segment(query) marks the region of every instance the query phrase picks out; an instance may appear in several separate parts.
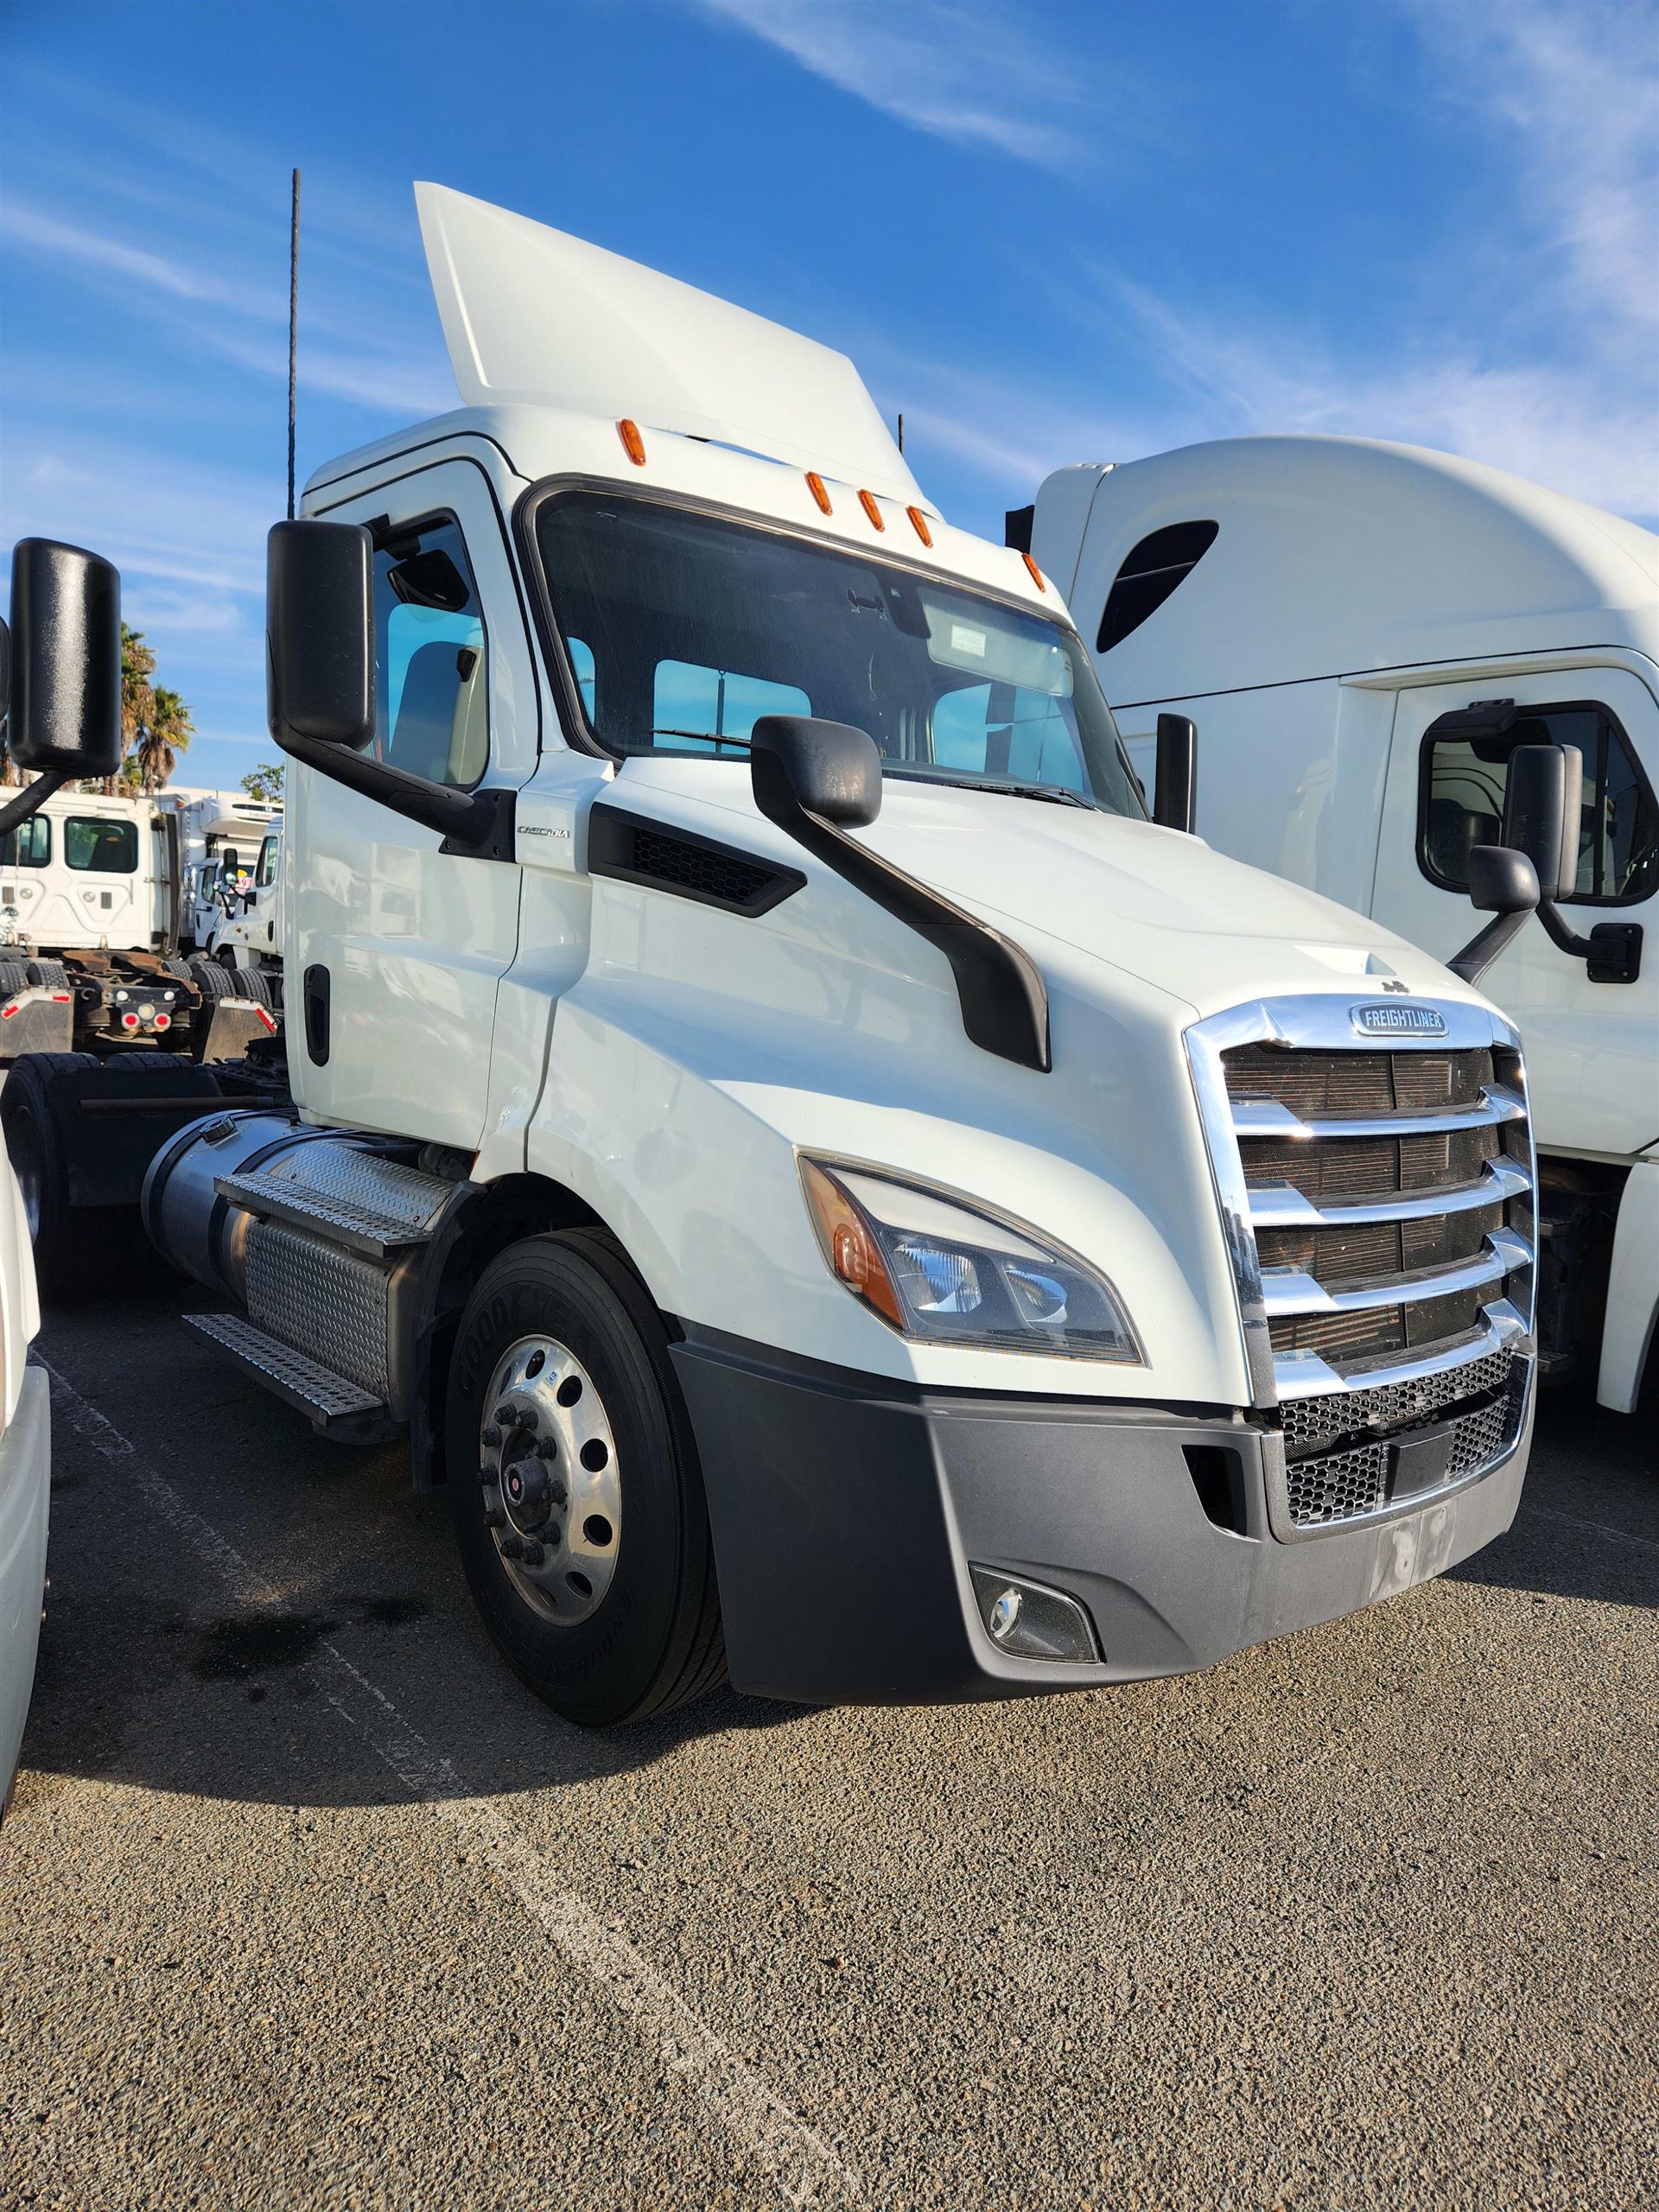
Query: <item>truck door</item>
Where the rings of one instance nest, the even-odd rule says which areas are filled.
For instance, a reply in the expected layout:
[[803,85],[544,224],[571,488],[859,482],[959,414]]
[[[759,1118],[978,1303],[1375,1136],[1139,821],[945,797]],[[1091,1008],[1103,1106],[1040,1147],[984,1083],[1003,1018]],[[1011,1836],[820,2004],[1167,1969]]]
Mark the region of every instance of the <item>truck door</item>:
[[[289,769],[286,990],[290,1066],[302,1104],[315,1116],[474,1150],[483,1134],[498,982],[517,949],[519,876],[516,864],[444,852],[442,836],[295,762]],[[485,474],[471,461],[449,460],[319,512],[371,527],[375,546],[378,730],[373,747],[378,758],[459,788],[519,787],[534,770],[537,739],[536,683],[502,526]]]
[[[1585,962],[1557,949],[1534,920],[1482,978],[1481,988],[1516,1024],[1524,1038],[1540,1141],[1549,1147],[1627,1157],[1659,1137],[1659,1109],[1653,1094],[1654,1038],[1659,1027],[1659,817],[1654,789],[1659,759],[1659,704],[1640,679],[1624,670],[1600,667],[1526,675],[1497,673],[1452,685],[1402,690],[1397,696],[1372,912],[1378,921],[1444,959],[1469,940],[1479,923],[1466,898],[1466,855],[1471,843],[1497,842],[1509,753],[1517,743],[1554,741],[1576,746],[1585,760],[1578,883],[1561,911],[1581,938],[1600,922],[1640,922],[1645,930],[1640,977],[1633,985],[1592,982]],[[1440,718],[1479,699],[1513,698],[1517,719],[1500,737],[1471,740],[1438,730]]]

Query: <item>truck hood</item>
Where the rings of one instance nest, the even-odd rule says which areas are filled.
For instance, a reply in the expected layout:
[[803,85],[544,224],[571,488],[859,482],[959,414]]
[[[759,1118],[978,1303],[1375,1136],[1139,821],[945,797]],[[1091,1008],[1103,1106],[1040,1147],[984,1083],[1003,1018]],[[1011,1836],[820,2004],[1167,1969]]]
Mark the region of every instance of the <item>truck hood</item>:
[[1204,1008],[1275,990],[1330,988],[1333,979],[1395,975],[1428,988],[1461,989],[1438,964],[1366,918],[1293,884],[1218,855],[1198,838],[1145,823],[1054,804],[982,792],[939,791],[889,779],[879,820],[857,834],[874,849],[1022,942],[1037,931]]
[[[878,821],[854,833],[861,842],[992,924],[1042,962],[1043,942],[1067,947],[1183,1001],[1200,1014],[1271,994],[1316,991],[1391,976],[1443,997],[1477,998],[1434,960],[1364,917],[1293,884],[1216,853],[1198,838],[1139,821],[1058,804],[887,778]],[[798,859],[798,849],[755,815],[744,764],[657,760],[629,763],[626,793],[673,798],[672,812],[711,835],[731,836],[744,820],[735,842]]]

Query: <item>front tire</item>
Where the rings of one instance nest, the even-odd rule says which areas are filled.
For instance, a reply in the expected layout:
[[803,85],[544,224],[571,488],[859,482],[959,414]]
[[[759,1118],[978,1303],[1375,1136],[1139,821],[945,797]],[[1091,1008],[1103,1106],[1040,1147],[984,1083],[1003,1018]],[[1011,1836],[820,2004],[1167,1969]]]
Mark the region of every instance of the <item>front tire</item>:
[[444,1417],[446,1478],[459,1550],[473,1595],[489,1630],[522,1679],[567,1719],[604,1726],[646,1719],[688,1701],[725,1678],[724,1650],[706,1507],[690,1427],[667,1356],[665,1332],[644,1289],[607,1236],[575,1232],[528,1240],[499,1255],[481,1277],[458,1325]]

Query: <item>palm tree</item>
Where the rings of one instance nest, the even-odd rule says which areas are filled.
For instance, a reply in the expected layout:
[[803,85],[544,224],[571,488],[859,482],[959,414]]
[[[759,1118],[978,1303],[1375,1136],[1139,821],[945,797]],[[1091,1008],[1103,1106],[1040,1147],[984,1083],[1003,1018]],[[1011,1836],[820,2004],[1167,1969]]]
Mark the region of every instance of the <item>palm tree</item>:
[[[157,697],[150,681],[156,667],[156,657],[142,634],[121,623],[121,665],[122,676],[121,723],[124,754],[140,749],[152,725]],[[107,794],[115,791],[116,779],[105,779],[103,787]]]
[[155,793],[167,783],[176,764],[178,753],[188,748],[194,729],[190,713],[180,694],[163,687],[154,689],[153,705],[149,728],[141,734],[136,749],[141,789],[146,793]]

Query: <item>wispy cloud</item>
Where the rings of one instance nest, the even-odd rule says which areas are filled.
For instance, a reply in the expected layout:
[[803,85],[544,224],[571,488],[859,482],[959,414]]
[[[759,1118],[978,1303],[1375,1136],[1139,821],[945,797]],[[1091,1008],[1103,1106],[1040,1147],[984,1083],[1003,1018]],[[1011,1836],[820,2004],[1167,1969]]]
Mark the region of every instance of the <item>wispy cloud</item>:
[[1382,437],[1459,453],[1647,522],[1659,516],[1659,66],[1651,10],[1520,0],[1500,10],[1421,0],[1408,11],[1421,31],[1429,95],[1468,145],[1471,175],[1481,175],[1481,229],[1464,226],[1419,259],[1412,308],[1382,333],[1264,310],[1248,300],[1185,297],[1128,281],[1113,266],[1074,257],[1051,291],[1050,309],[1099,338],[1103,359],[1136,357],[1139,405],[1115,403],[1108,379],[1099,395],[1056,388],[1038,376],[975,377],[935,359],[885,363],[885,380],[903,399],[918,452],[936,451],[1023,499],[1047,469],[1079,459],[1126,459],[1178,444],[1256,432],[1335,433]]
[[784,51],[810,72],[913,128],[962,145],[985,146],[1046,168],[1064,169],[1088,151],[1087,96],[1077,78],[1076,60],[1058,41],[1048,45],[1027,32],[1008,6],[981,4],[979,0],[695,0],[701,13],[742,29]]

